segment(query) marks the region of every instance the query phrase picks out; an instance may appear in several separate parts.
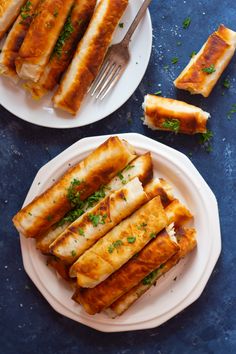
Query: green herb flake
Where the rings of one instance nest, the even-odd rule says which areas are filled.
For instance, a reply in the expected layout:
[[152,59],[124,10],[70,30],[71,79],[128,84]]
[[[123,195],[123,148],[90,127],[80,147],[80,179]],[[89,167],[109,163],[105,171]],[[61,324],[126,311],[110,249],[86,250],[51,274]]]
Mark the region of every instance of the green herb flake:
[[128,171],[134,168],[136,166],[131,165],[127,165],[124,170],[124,171]]
[[206,133],[202,133],[199,138],[199,143],[203,145],[203,144],[210,143],[208,142],[212,139],[213,135],[213,132],[209,130],[208,129]]
[[156,236],[156,233],[151,233],[150,236],[151,239],[156,238],[157,234]]
[[53,217],[52,215],[48,215],[46,218],[46,219],[48,222],[52,221]]
[[227,78],[225,78],[222,84],[223,87],[229,89],[231,86],[230,80]]
[[172,61],[171,59],[172,64],[177,64],[179,60],[178,57],[174,57],[173,59],[172,57]]
[[20,24],[24,24],[24,21],[28,18],[32,16],[28,13],[31,11],[32,7],[31,8],[32,4],[30,1],[27,1],[25,5],[21,7],[20,14],[23,21],[20,22]]
[[182,24],[183,28],[184,29],[190,28],[189,27],[191,23],[191,19],[192,18],[188,17],[186,18],[185,18]]
[[116,240],[118,241],[114,241],[108,248],[108,252],[111,253],[113,253],[114,250],[117,249],[123,245],[123,242],[120,240]]
[[142,284],[144,285],[148,285],[152,284],[152,283],[155,279],[158,273],[159,268],[158,270],[157,268],[157,270],[155,270],[152,272],[142,280]]
[[79,228],[78,231],[79,235],[84,236],[85,234],[83,229],[81,228]]
[[52,56],[56,55],[60,58],[63,52],[63,47],[66,42],[70,37],[73,32],[74,32],[74,28],[71,21],[71,16],[70,14],[67,18],[66,22],[60,34],[53,51]]
[[136,241],[136,237],[132,237],[134,236],[130,237],[127,237],[127,239],[128,243],[134,244],[133,243]]
[[232,115],[236,113],[236,104],[233,104],[229,112],[228,113],[227,117],[230,121],[232,119]]
[[162,127],[166,129],[170,130],[176,133],[176,135],[179,131],[180,127],[180,121],[178,119],[174,119],[171,118],[167,119],[161,124],[161,128]]
[[86,201],[87,203],[86,209],[87,209],[94,206],[94,204],[98,203],[98,202],[106,196],[105,189],[106,188],[102,187],[101,188],[89,197],[88,197]]
[[68,189],[67,193],[67,197],[70,202],[72,206],[80,206],[80,207],[84,204],[80,199],[80,193],[77,189],[77,187],[81,185],[82,182],[77,179],[74,179],[71,183],[69,188]]
[[55,225],[59,227],[64,225],[66,223],[71,223],[75,221],[77,219],[82,215],[84,214],[84,210],[83,210],[79,208],[77,209],[71,210],[71,211],[67,213],[65,217],[59,221],[59,222]]
[[76,256],[76,252],[77,251],[73,250],[71,252],[72,257],[75,257]]
[[94,227],[97,227],[99,224],[103,224],[101,225],[105,224],[105,221],[107,217],[107,214],[105,214],[102,216],[103,215],[89,214],[89,216],[88,216],[90,221],[91,221]]
[[192,58],[198,53],[196,51],[192,51],[191,55],[190,53],[190,58]]
[[58,10],[59,9],[55,9],[53,13],[53,16],[56,17],[57,17],[59,13]]
[[119,27],[122,28],[124,28],[124,23],[119,23]]
[[80,26],[84,21],[85,20],[81,19],[77,21],[77,25]]
[[158,91],[157,91],[153,94],[156,95],[157,95],[157,96],[162,94],[162,91],[160,90]]
[[211,74],[215,72],[216,70],[214,65],[212,64],[208,67],[202,68],[202,71],[208,74]]

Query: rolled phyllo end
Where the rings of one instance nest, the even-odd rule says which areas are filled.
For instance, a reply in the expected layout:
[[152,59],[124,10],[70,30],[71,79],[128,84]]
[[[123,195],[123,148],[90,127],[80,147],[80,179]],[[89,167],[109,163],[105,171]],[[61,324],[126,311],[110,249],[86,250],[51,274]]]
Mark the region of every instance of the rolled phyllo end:
[[154,130],[159,130],[170,131],[176,133],[194,134],[199,133],[205,133],[207,130],[207,122],[210,114],[197,107],[178,100],[151,95],[146,95],[144,99],[143,107],[144,111],[144,124],[150,128]]
[[229,63],[236,49],[236,32],[233,31],[227,28],[223,25],[220,25],[217,31],[210,35],[206,42],[198,53],[192,57],[189,63],[173,83],[177,88],[189,91],[192,94],[200,94],[206,97],[208,97],[223,72]]

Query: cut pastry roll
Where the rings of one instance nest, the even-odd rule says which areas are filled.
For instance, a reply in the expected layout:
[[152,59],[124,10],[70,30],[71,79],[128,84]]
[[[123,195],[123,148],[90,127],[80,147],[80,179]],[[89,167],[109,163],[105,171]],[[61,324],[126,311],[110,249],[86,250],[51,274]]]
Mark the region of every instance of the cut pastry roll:
[[30,25],[33,19],[33,15],[40,0],[32,0],[26,2],[24,6],[21,7],[20,13],[18,17],[10,31],[2,48],[0,56],[0,73],[6,76],[11,77],[16,83],[19,78],[16,72],[15,64],[15,60],[18,54],[20,48],[23,42]]
[[181,259],[185,257],[196,248],[197,242],[196,237],[196,233],[195,229],[186,229],[180,228],[176,230],[176,237],[180,248],[178,252],[173,256],[165,263],[162,264],[157,268],[149,274],[137,285],[131,289],[117,300],[113,303],[112,303],[110,307],[105,310],[110,317],[114,318],[122,314],[145,293],[155,284],[159,278],[165,274],[177,264]]
[[1,1],[0,8],[0,41],[13,23],[18,15],[22,6],[23,6],[26,1],[24,0],[3,0],[5,1]]
[[128,4],[128,0],[101,0],[97,7],[87,30],[84,36],[78,46],[72,61],[53,98],[54,105],[56,108],[60,108],[74,115],[79,110],[83,100],[90,86],[96,77],[103,62],[106,53],[112,39],[113,34]]
[[223,25],[220,25],[217,31],[211,35],[198,53],[192,58],[187,66],[173,83],[177,88],[189,91],[192,94],[200,94],[207,98],[230,61],[235,52],[236,46],[236,32],[233,31],[227,28]]
[[89,314],[95,314],[110,306],[115,300],[121,296],[131,288],[132,288],[137,284],[152,271],[159,267],[175,254],[179,251],[179,247],[174,237],[169,235],[167,230],[163,231],[144,248],[139,253],[102,283],[92,289],[78,289],[75,293],[73,297],[74,300],[80,303]]
[[144,124],[150,128],[154,130],[158,130],[171,131],[175,133],[183,133],[188,134],[205,133],[207,130],[207,122],[210,114],[197,107],[178,100],[151,95],[146,95],[144,101],[143,105],[144,111]]
[[[49,247],[51,243],[56,240],[58,236],[64,232],[70,224],[81,216],[84,212],[88,211],[98,203],[104,198],[111,194],[111,193],[120,189],[127,183],[133,179],[137,177],[144,186],[149,182],[152,177],[153,173],[153,168],[151,155],[149,152],[145,154],[140,156],[135,159],[129,164],[110,181],[107,185],[103,186],[86,200],[83,206],[81,206],[72,210],[61,219],[58,223],[53,225],[45,234],[36,239],[36,244],[37,248],[46,254],[49,253]],[[161,181],[162,186],[165,188],[166,192],[162,191],[162,199],[167,198],[165,202],[168,202],[168,198],[171,197],[171,191],[169,186],[165,181]],[[151,189],[151,186],[148,188]]]
[[42,194],[36,198],[28,205],[18,212],[13,219],[14,224],[18,231],[27,237],[36,237],[45,233],[50,227],[56,223],[70,210],[76,206],[79,206],[87,198],[103,185],[107,184],[109,181],[131,161],[136,157],[134,150],[128,143],[116,137],[111,137],[96,149],[85,159],[67,171],[61,178]]
[[24,87],[29,90],[34,98],[40,98],[48,92],[53,90],[59,82],[63,73],[69,65],[78,43],[83,36],[87,28],[95,8],[96,0],[76,0],[72,9],[71,13],[68,17],[54,48],[49,62],[39,80],[37,83],[30,81],[25,84]]
[[97,285],[107,278],[118,269],[144,247],[150,240],[153,234],[156,234],[166,227],[168,222],[159,195],[143,206],[128,218],[123,221],[102,238],[93,246],[82,255],[73,265],[70,271],[70,275],[72,276],[76,273],[78,286],[91,288]]
[[75,0],[42,0],[37,8],[37,12],[32,22],[21,47],[15,62],[16,66],[16,71],[20,78],[30,80],[37,82],[43,73],[48,62],[59,35],[62,29],[73,4]]

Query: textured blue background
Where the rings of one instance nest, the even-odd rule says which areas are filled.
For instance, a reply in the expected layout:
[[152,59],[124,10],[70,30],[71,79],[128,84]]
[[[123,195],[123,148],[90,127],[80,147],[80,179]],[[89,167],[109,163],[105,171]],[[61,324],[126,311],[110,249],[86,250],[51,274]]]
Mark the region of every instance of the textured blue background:
[[[175,91],[172,81],[187,63],[191,52],[199,49],[208,36],[221,22],[236,31],[236,5],[234,0],[226,0],[222,2],[215,0],[204,1],[184,0],[153,0],[151,10],[154,32],[153,52],[148,70],[138,89],[125,105],[112,115],[97,123],[83,128],[71,130],[52,130],[31,125],[18,119],[0,107],[0,161],[1,165],[0,202],[1,209],[0,216],[1,233],[0,248],[0,352],[4,354],[64,353],[63,354],[92,353],[140,354],[151,353],[159,354],[190,353],[236,353],[236,328],[235,267],[236,261],[235,221],[236,161],[235,156],[236,145],[235,141],[236,113],[231,122],[226,118],[232,104],[236,104],[236,56],[232,61],[219,83],[209,98],[191,97],[187,93]],[[192,153],[192,161],[209,184],[218,198],[220,209],[223,244],[223,251],[211,278],[199,300],[167,323],[156,329],[118,334],[103,334],[76,323],[54,312],[29,279],[23,269],[18,235],[11,223],[11,218],[20,207],[38,169],[57,154],[82,137],[122,132],[139,132],[173,147],[187,154]],[[212,143],[213,151],[209,154],[198,144],[198,137],[176,136],[166,133],[152,132],[142,125],[140,118],[142,114],[141,104],[145,93],[159,91],[160,88],[167,97],[177,97],[200,106],[212,114],[209,126],[215,133]],[[182,29],[182,20],[188,16],[192,17],[192,22],[188,30]],[[232,86],[229,90],[222,88],[223,77],[230,76]],[[176,56],[180,59],[177,65],[171,64],[171,59]],[[163,67],[169,65],[168,70]]]

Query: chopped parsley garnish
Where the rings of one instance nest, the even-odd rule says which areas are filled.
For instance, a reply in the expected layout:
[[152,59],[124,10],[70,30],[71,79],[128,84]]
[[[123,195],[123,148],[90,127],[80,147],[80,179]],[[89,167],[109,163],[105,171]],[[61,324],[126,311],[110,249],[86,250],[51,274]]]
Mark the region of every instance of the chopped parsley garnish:
[[71,21],[71,16],[70,14],[67,18],[66,22],[60,34],[53,51],[52,56],[55,55],[59,56],[60,58],[63,52],[63,47],[66,42],[70,37],[73,32],[74,32],[74,28]]
[[127,237],[127,239],[128,243],[132,243],[131,244],[135,242],[136,241],[136,237]]
[[117,175],[122,182],[122,184],[126,184],[127,182],[124,177],[122,173],[120,171]]
[[190,58],[192,58],[198,53],[196,51],[192,51],[191,55],[190,53]]
[[67,193],[67,197],[73,207],[78,206],[80,207],[85,204],[80,200],[80,193],[77,189],[77,187],[81,185],[82,182],[77,179],[74,179],[71,183],[70,187],[68,189]]
[[147,225],[147,223],[143,223],[145,222],[142,223],[136,227],[139,229],[140,230],[144,229]]
[[156,233],[151,233],[150,236],[151,239],[156,238],[157,234],[156,236]]
[[171,59],[172,64],[177,64],[179,60],[178,57],[174,57],[173,59],[172,57],[172,61]]
[[76,256],[76,252],[77,251],[73,250],[71,252],[72,257],[75,257]]
[[129,171],[129,170],[134,168],[136,166],[131,165],[127,165],[124,170],[125,171]]
[[188,18],[185,18],[182,24],[184,30],[185,29],[186,29],[190,26],[191,22],[191,18],[190,17],[186,17]]
[[88,197],[86,201],[87,203],[86,209],[87,207],[87,209],[94,206],[94,204],[101,200],[102,199],[106,196],[104,189],[104,187],[101,187],[101,188],[89,197]]
[[124,28],[124,23],[119,23],[119,27],[122,28]]
[[50,222],[51,220],[52,222],[53,216],[52,215],[48,215],[46,218],[46,220]]
[[213,136],[213,132],[209,130],[208,129],[206,133],[203,133],[201,134],[199,140],[200,138],[200,144],[204,144],[209,142]]
[[159,269],[155,270],[152,272],[142,280],[142,284],[145,285],[150,285],[153,281],[157,275],[158,274],[158,270],[160,270]]
[[123,245],[123,242],[120,240],[116,240],[118,241],[114,241],[108,248],[108,252],[111,253],[113,253],[114,250],[117,249]]
[[162,91],[160,90],[158,91],[157,91],[153,94],[156,95],[157,95],[157,96],[162,94]]
[[233,104],[229,112],[228,113],[227,117],[230,121],[232,119],[232,115],[236,113],[236,104]]
[[90,214],[89,213],[89,217],[88,215],[90,221],[91,221],[94,227],[96,227],[100,224],[104,225],[105,223],[106,217],[107,219],[107,214],[102,215]]
[[202,68],[202,71],[208,74],[211,74],[215,72],[216,70],[214,65],[212,64],[208,67]]
[[231,85],[230,80],[227,78],[225,78],[222,84],[223,87],[229,89]]
[[27,18],[31,17],[30,13],[28,12],[30,12],[32,8],[31,9],[32,3],[29,1],[27,1],[25,5],[21,7],[20,14],[23,21],[20,22],[20,24],[24,24],[26,22],[24,22]]
[[161,126],[166,129],[170,130],[176,133],[176,135],[179,131],[180,127],[180,121],[178,119],[174,119],[170,118],[168,119],[167,119],[163,122]]
[[57,17],[59,13],[57,8],[56,10],[55,8],[53,15],[55,17]]
[[84,236],[85,234],[84,235],[84,230],[81,228],[79,228],[78,231],[79,235]]
[[66,223],[71,223],[77,219],[82,215],[84,214],[84,210],[80,209],[74,209],[67,213],[65,217],[60,220],[56,225],[58,226],[62,226]]

